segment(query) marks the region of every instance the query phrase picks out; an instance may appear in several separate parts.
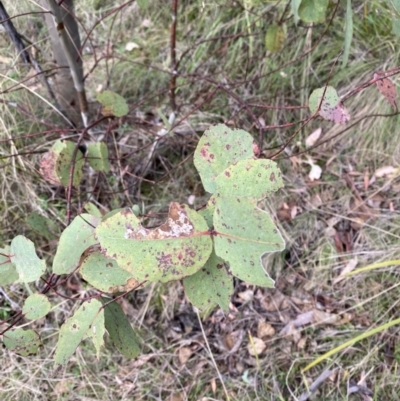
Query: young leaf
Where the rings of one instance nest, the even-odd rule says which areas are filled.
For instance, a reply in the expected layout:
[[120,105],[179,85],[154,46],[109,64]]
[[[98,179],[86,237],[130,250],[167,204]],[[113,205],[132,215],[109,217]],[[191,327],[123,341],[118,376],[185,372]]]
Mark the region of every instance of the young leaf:
[[158,281],[165,282],[179,279],[193,274],[201,268],[207,261],[212,249],[212,242],[208,232],[207,224],[199,214],[187,206],[182,206],[177,203],[171,203],[167,221],[158,228],[151,230],[146,229],[141,225],[139,220],[129,208],[103,221],[96,229],[96,235],[100,243],[103,253],[106,257],[115,259],[120,268],[128,271],[137,281]]
[[217,197],[216,202],[214,216],[214,228],[216,232],[214,236],[214,245],[216,254],[229,263],[231,273],[242,280],[252,284],[268,287],[273,287],[274,282],[263,269],[261,261],[262,256],[267,253],[279,251],[284,249],[284,240],[268,214],[257,208],[256,200],[245,198],[223,197]]
[[384,78],[380,79],[383,75],[375,73],[374,76],[374,80],[379,79],[376,83],[379,91],[392,106],[396,111],[397,109],[397,91],[395,86],[392,81],[388,78]]
[[39,346],[41,346],[41,341],[39,335],[35,331],[31,330],[24,330],[21,328],[16,329],[7,331],[4,335],[3,341],[6,348],[13,351],[22,356],[27,356],[32,355],[37,353]]
[[91,254],[83,260],[80,270],[79,270],[83,278],[94,287],[105,293],[126,292],[138,285],[138,281],[132,278],[132,275],[119,267],[115,260],[106,258],[105,256],[97,252]]
[[100,349],[103,344],[103,337],[105,332],[104,313],[101,302],[95,299],[91,299],[90,301],[84,302],[74,314],[74,315],[67,320],[60,329],[59,339],[54,358],[56,365],[65,365],[83,339],[87,338],[91,338],[95,346],[97,353],[97,357],[99,357]]
[[106,173],[110,172],[110,168],[108,156],[108,148],[104,142],[97,142],[95,143],[89,143],[87,151],[87,156],[89,164],[95,171],[102,171]]
[[106,90],[101,93],[97,95],[97,101],[103,105],[102,114],[105,116],[109,116],[122,117],[128,114],[129,110],[128,106],[124,98],[118,94],[108,90]]
[[[44,179],[54,185],[58,185],[69,186],[70,172],[73,155],[75,151],[76,146],[75,142],[59,140],[55,142],[50,151],[45,154],[42,159],[40,165],[40,172]],[[82,169],[84,158],[82,152],[78,151],[75,161],[73,180],[73,185],[78,186],[82,177]]]
[[208,128],[205,132],[198,143],[194,156],[194,163],[200,175],[205,190],[211,193],[215,193],[215,178],[229,166],[236,163],[241,160],[253,158],[253,139],[250,134],[242,130],[233,130],[222,124]]
[[59,243],[53,263],[53,272],[56,274],[70,274],[78,265],[83,252],[91,246],[96,244],[97,242],[94,236],[94,228],[99,224],[100,218],[87,214],[82,214],[75,217],[71,224],[65,229],[61,235]]
[[286,39],[286,36],[285,27],[281,25],[275,24],[273,24],[268,27],[265,40],[267,50],[273,53],[275,53],[279,51],[282,47]]
[[132,328],[127,318],[119,304],[115,302],[109,304],[104,308],[105,318],[105,326],[109,334],[112,341],[121,354],[128,358],[136,358],[141,352],[140,345],[140,340],[136,332]]
[[[337,123],[347,123],[350,118],[349,113],[341,103],[340,98],[335,89],[330,86],[319,88],[313,91],[309,99],[309,107],[311,112],[314,113],[318,111],[320,116],[330,121]],[[322,96],[323,98],[321,103]]]
[[263,159],[240,160],[237,164],[230,166],[215,178],[216,193],[224,196],[247,197],[252,197],[257,199],[261,199],[276,191],[284,185],[281,176],[281,172],[274,161]]
[[5,248],[0,248],[0,286],[4,286],[18,282],[19,276],[16,269],[15,264],[11,263],[10,254],[10,247],[6,246]]
[[10,256],[11,263],[13,263],[19,276],[19,282],[28,283],[35,281],[45,272],[46,266],[45,260],[40,260],[36,254],[33,242],[21,235],[19,235],[12,240],[10,251],[11,255]]
[[213,251],[207,263],[195,274],[184,279],[183,283],[186,295],[192,304],[201,310],[208,310],[213,308],[218,305],[225,311],[229,313],[229,306],[230,298],[233,293],[233,279],[228,273],[226,263],[220,258]]
[[353,22],[352,9],[351,0],[347,0],[346,11],[346,17],[345,38],[344,51],[343,56],[342,67],[345,67],[348,61],[353,34]]
[[329,2],[329,0],[302,0],[298,10],[298,13],[301,20],[307,23],[321,23],[325,21],[326,17],[327,9]]
[[32,294],[25,300],[24,305],[22,311],[26,318],[31,320],[35,320],[47,315],[51,308],[51,304],[46,296],[41,294]]

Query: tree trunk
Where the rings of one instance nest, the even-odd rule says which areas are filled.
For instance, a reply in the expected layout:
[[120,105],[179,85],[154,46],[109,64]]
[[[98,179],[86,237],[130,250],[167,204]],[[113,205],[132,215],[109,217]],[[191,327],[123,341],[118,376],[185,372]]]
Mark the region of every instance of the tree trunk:
[[[64,110],[68,116],[77,126],[82,125],[80,108],[80,104],[77,92],[75,88],[67,56],[61,43],[58,30],[53,16],[50,12],[45,15],[46,24],[48,28],[52,46],[53,57],[58,69],[57,70],[55,81],[55,92],[60,105]],[[83,83],[83,70],[82,59],[80,55],[80,50],[81,44],[78,25],[74,16],[73,0],[64,0],[60,8],[61,18],[68,37],[68,51],[73,57],[77,64],[77,71],[78,79]],[[49,10],[49,2],[54,2],[58,8],[56,0],[41,0],[41,4],[45,10]]]

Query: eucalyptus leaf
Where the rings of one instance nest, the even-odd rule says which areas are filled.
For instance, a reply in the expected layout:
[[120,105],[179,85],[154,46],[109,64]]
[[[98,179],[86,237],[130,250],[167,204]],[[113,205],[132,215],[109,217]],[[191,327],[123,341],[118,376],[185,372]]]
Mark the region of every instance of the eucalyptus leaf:
[[18,281],[19,277],[15,264],[12,263],[10,257],[10,247],[6,246],[5,248],[0,248],[0,286],[5,286],[14,283]]
[[12,240],[10,248],[10,261],[14,264],[19,277],[19,282],[26,283],[34,282],[42,276],[46,269],[46,262],[37,256],[33,242],[21,235],[19,235]]
[[227,264],[220,258],[213,251],[207,263],[195,274],[184,279],[183,283],[186,295],[192,304],[201,310],[208,310],[218,305],[225,311],[229,313],[229,307],[230,299],[234,289],[232,276],[227,271]]
[[95,346],[97,353],[97,357],[99,357],[100,350],[103,343],[103,337],[105,332],[104,313],[101,302],[95,299],[91,299],[91,300],[84,302],[74,314],[74,315],[67,320],[60,329],[59,339],[57,345],[56,351],[54,356],[54,360],[57,365],[65,365],[73,354],[81,342],[86,338],[91,338]]
[[121,354],[128,358],[135,358],[140,354],[141,350],[140,345],[141,341],[137,333],[133,329],[131,325],[119,304],[113,302],[104,307],[105,317],[105,326],[109,334],[112,341]]
[[96,235],[99,241],[104,255],[109,258],[115,259],[119,267],[131,273],[132,277],[140,282],[145,281],[153,282],[158,281],[165,282],[179,279],[193,274],[201,268],[207,261],[212,249],[212,242],[208,232],[207,224],[199,214],[187,206],[182,206],[177,203],[171,203],[167,220],[164,224],[157,228],[152,230],[145,229],[132,211],[127,209],[110,217],[99,225],[96,229]]
[[100,220],[98,217],[83,213],[75,217],[71,224],[65,229],[61,235],[59,243],[53,263],[53,272],[60,275],[63,274],[71,274],[78,265],[83,252],[91,246],[98,243],[94,236],[94,230]]
[[205,132],[198,143],[194,156],[194,163],[200,175],[205,190],[211,193],[215,193],[216,189],[215,178],[229,166],[236,163],[241,160],[249,159],[253,157],[253,139],[251,135],[245,131],[241,130],[233,130],[222,124],[208,128]]
[[47,315],[51,308],[51,304],[46,296],[42,294],[32,294],[25,300],[24,305],[22,311],[27,319],[34,320],[38,319]]
[[214,216],[214,227],[215,231],[214,240],[215,253],[229,264],[231,273],[235,276],[246,282],[257,285],[267,287],[273,287],[274,282],[265,271],[262,265],[261,259],[264,254],[283,250],[285,245],[282,237],[268,213],[257,208],[257,204],[255,200],[246,198],[224,197],[217,197],[216,202]]
[[39,347],[42,344],[39,335],[35,331],[31,330],[25,330],[20,328],[7,331],[3,336],[3,341],[6,348],[13,351],[22,356],[26,356],[33,355],[37,353]]

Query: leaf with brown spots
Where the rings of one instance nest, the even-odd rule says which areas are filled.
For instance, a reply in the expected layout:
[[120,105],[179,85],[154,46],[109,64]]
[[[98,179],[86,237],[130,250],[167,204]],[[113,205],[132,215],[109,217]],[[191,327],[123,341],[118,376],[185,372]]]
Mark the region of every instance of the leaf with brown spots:
[[274,224],[270,216],[265,212],[257,208],[256,200],[245,198],[223,197],[217,197],[214,214],[214,228],[216,232],[214,236],[214,245],[216,254],[229,263],[231,273],[235,276],[246,282],[257,285],[267,287],[273,287],[274,283],[262,266],[261,258],[264,254],[284,250],[284,240]]
[[159,227],[151,230],[145,228],[141,225],[140,221],[130,209],[126,209],[110,217],[99,225],[95,231],[103,253],[108,258],[115,259],[119,267],[130,273],[133,278],[139,281],[166,282],[183,278],[195,274],[207,261],[212,251],[212,241],[209,234],[206,221],[195,211],[186,206],[175,203],[171,203],[167,221]]
[[250,159],[239,161],[237,164],[230,166],[217,176],[215,180],[216,191],[219,195],[241,197],[250,197],[258,199],[263,199],[283,186],[280,170],[274,161],[262,159],[255,160]]
[[208,128],[205,132],[198,143],[194,156],[194,163],[200,175],[205,190],[211,193],[215,193],[216,189],[215,178],[231,165],[240,161],[253,158],[253,139],[251,135],[245,131],[241,130],[233,130],[222,124]]
[[227,269],[228,267],[226,263],[213,252],[203,268],[193,275],[184,279],[183,283],[186,295],[194,306],[204,311],[211,310],[218,305],[225,311],[229,313],[229,308],[230,298],[233,293],[233,278],[228,273]]
[[379,91],[392,106],[396,111],[397,109],[397,91],[395,86],[392,81],[388,78],[382,77],[382,73],[375,73],[374,76],[374,80],[377,80],[376,83],[377,86]]

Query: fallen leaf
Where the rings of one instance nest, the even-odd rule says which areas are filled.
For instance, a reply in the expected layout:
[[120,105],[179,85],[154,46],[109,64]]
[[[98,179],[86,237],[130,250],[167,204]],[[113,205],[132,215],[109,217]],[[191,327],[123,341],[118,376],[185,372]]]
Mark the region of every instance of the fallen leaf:
[[339,282],[350,272],[357,266],[358,262],[358,258],[356,257],[354,257],[354,258],[348,261],[348,262],[341,272],[339,276],[335,279],[333,283],[335,284]]
[[305,139],[306,148],[311,147],[317,142],[321,135],[322,131],[322,129],[320,128],[318,128]]
[[250,340],[248,346],[247,346],[249,354],[252,356],[257,356],[261,354],[266,348],[266,345],[262,339],[256,337],[252,337],[250,334]]
[[137,43],[133,42],[128,42],[125,46],[125,50],[129,52],[135,49],[141,48],[140,47]]
[[263,320],[260,320],[258,323],[257,332],[257,336],[262,339],[262,338],[267,337],[271,337],[275,334],[275,330],[272,325],[271,325]]
[[251,290],[248,290],[238,293],[239,298],[246,302],[251,302],[254,298],[254,292]]
[[322,168],[316,164],[314,162],[312,159],[310,159],[306,162],[311,165],[311,169],[308,175],[311,181],[317,180],[321,177],[322,173]]
[[398,169],[392,166],[384,166],[379,168],[375,171],[374,176],[377,178],[381,178],[386,176],[390,176],[395,173]]
[[181,347],[178,352],[178,356],[179,360],[182,365],[186,364],[186,363],[189,359],[193,353],[193,351],[188,347]]
[[374,76],[374,80],[379,79],[376,82],[379,91],[392,106],[396,111],[397,109],[397,91],[395,86],[392,81],[388,78],[383,77],[385,78],[380,79],[382,76],[382,74],[375,73]]

